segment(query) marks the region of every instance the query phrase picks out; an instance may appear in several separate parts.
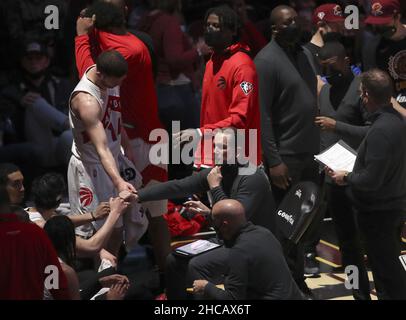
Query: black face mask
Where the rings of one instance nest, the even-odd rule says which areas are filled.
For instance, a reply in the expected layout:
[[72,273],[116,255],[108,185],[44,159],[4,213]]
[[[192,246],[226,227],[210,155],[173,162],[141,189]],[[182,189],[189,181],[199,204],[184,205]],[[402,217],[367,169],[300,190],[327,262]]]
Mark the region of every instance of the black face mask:
[[345,78],[342,73],[341,73],[337,71],[332,71],[332,72],[324,76],[328,82],[331,86],[338,86],[342,84],[345,79]]
[[331,42],[338,42],[342,43],[343,41],[343,37],[341,33],[337,32],[330,32],[322,34],[322,38],[324,42],[324,43]]
[[292,24],[287,27],[280,29],[276,35],[276,39],[280,42],[287,45],[292,46],[300,42],[302,31],[296,23]]
[[238,174],[238,171],[239,167],[237,163],[235,164],[223,164],[221,167],[221,171],[223,175],[227,175],[234,176]]
[[210,47],[218,49],[221,48],[225,48],[224,42],[223,35],[220,31],[213,31],[207,32],[207,30],[204,34],[204,40],[206,44]]
[[384,38],[389,39],[391,39],[394,34],[396,33],[397,29],[395,25],[391,26],[384,26],[376,27],[374,31],[375,33],[380,35]]

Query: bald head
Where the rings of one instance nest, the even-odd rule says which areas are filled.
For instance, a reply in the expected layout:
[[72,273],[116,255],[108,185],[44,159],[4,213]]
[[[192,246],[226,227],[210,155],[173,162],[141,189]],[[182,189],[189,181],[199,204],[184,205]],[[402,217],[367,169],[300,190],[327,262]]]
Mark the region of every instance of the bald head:
[[276,7],[272,10],[270,17],[271,26],[284,24],[285,21],[293,16],[297,16],[297,14],[295,10],[291,7],[285,5],[281,5]]
[[217,232],[223,239],[228,240],[232,239],[240,230],[246,223],[246,219],[245,210],[241,203],[235,200],[228,199],[217,202],[213,207],[212,212],[213,227],[214,226]]
[[226,219],[230,221],[240,221],[245,220],[245,210],[241,203],[235,200],[231,199],[226,199],[228,200],[223,200],[216,203],[213,208],[212,211],[213,218],[216,217],[221,217],[222,219]]

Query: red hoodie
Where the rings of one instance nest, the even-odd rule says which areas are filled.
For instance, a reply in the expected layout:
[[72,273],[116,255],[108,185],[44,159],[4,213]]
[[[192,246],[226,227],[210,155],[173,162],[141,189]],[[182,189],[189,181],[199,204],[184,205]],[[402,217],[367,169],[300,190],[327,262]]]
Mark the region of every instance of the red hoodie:
[[[256,141],[256,164],[261,163],[260,128],[260,116],[258,94],[258,82],[256,69],[252,60],[249,55],[249,50],[247,46],[238,43],[231,46],[222,54],[213,54],[211,58],[207,63],[203,81],[202,103],[200,123],[202,134],[204,134],[204,130],[211,129],[233,127],[237,129],[245,129],[246,138],[245,142],[246,154],[249,150],[248,129],[256,129],[257,134]],[[195,164],[199,167],[201,165],[214,166],[209,156],[204,159],[204,153],[202,149],[202,155],[204,160],[200,162],[199,155],[197,152]]]

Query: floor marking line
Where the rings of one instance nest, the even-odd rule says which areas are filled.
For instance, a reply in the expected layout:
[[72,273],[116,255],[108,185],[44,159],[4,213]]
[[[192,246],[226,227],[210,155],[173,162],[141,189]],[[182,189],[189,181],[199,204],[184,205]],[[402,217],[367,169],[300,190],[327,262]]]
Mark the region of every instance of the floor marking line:
[[327,260],[317,256],[316,259],[317,260],[334,268],[338,268],[342,266],[340,265],[338,265],[331,262]]
[[325,245],[330,247],[339,251],[339,247],[335,245],[324,240],[320,240],[320,244],[321,243]]

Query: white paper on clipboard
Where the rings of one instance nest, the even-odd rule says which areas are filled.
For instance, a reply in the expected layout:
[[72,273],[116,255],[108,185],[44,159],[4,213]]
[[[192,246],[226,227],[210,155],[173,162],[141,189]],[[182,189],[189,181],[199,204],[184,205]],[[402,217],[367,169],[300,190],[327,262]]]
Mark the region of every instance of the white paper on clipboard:
[[357,155],[355,151],[344,142],[341,140],[336,143],[328,148],[320,154],[314,156],[315,160],[328,167],[334,171],[343,171],[352,172],[356,159]]

